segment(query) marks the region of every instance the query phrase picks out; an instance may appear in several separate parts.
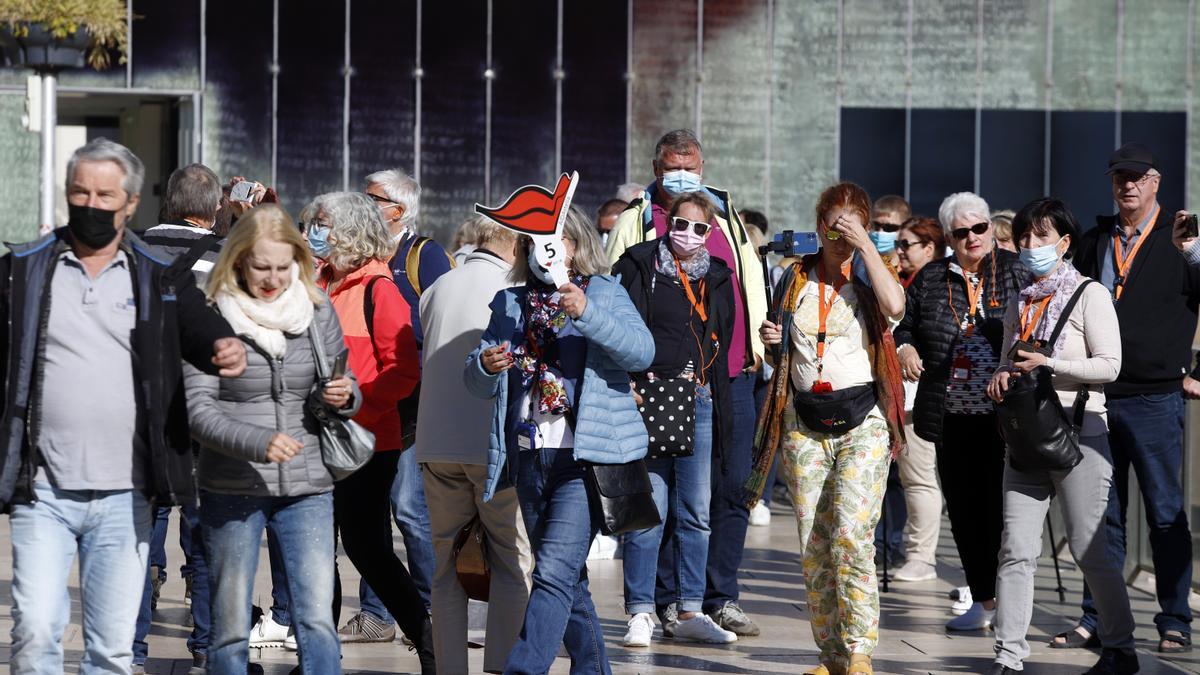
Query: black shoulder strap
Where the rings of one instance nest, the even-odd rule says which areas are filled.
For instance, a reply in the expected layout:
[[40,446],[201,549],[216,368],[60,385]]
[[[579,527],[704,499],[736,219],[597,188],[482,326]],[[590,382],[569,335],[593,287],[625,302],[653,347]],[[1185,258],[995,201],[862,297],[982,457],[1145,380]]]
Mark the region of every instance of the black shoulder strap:
[[1064,308],[1046,344],[1051,348],[1057,342],[1058,338],[1065,327],[1073,310],[1081,297],[1084,290],[1093,280],[1089,278],[1085,278],[1078,286],[1067,304]]
[[374,324],[375,304],[373,296],[373,286],[381,279],[387,278],[381,275],[377,275],[368,281],[364,292],[363,305],[364,318],[367,330],[372,343],[373,348],[378,359],[378,349],[375,343]]
[[221,239],[213,235],[207,234],[203,234],[192,243],[188,250],[173,261],[170,266],[171,272],[179,272],[190,270],[203,255],[220,243]]

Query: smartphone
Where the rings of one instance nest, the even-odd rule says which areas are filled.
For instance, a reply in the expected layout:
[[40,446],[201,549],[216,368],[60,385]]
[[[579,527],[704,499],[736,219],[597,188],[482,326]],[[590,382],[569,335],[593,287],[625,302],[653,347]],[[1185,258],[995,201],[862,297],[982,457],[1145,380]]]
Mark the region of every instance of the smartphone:
[[254,182],[242,181],[234,185],[229,196],[230,201],[249,202],[251,201],[250,195],[254,188]]
[[331,379],[338,379],[344,376],[346,372],[348,352],[344,351],[335,359],[332,370]]
[[1198,226],[1198,218],[1197,214],[1190,214],[1185,219],[1183,223],[1184,233],[1185,238],[1193,238],[1200,237],[1200,226]]
[[1034,343],[1023,340],[1019,340],[1013,344],[1008,354],[1009,360],[1014,362],[1019,359],[1018,352],[1022,351],[1029,352],[1037,352],[1047,356],[1051,356],[1051,350]]

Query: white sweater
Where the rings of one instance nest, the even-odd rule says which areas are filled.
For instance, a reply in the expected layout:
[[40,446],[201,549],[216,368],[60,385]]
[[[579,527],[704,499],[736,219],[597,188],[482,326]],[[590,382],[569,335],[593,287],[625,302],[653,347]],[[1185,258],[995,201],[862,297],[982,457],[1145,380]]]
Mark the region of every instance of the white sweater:
[[[1046,361],[1046,365],[1053,373],[1052,382],[1069,417],[1073,413],[1077,392],[1085,386],[1089,386],[1089,399],[1085,407],[1085,414],[1080,436],[1092,436],[1107,433],[1106,405],[1103,384],[1114,381],[1120,371],[1122,359],[1119,324],[1110,294],[1100,283],[1091,283],[1084,290],[1063,331],[1065,339],[1062,351]],[[1019,334],[1018,296],[1014,296],[1009,303],[1004,319],[1004,338],[1001,367],[1010,365],[1008,355]]]
[[477,398],[468,392],[464,383],[463,370],[467,355],[478,346],[492,315],[489,305],[497,293],[512,285],[507,279],[511,266],[494,255],[477,250],[467,255],[462,265],[444,274],[422,294],[419,307],[421,326],[424,332],[422,376],[415,447],[417,462],[441,462],[486,465],[494,401]]

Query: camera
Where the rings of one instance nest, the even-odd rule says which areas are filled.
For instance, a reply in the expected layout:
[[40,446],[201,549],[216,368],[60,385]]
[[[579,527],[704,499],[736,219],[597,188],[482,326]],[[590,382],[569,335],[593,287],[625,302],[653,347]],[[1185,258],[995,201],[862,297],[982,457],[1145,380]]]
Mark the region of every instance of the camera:
[[816,232],[795,232],[791,230],[785,230],[776,234],[774,239],[759,247],[760,255],[765,256],[770,253],[774,253],[787,257],[801,256],[816,253],[820,247]]

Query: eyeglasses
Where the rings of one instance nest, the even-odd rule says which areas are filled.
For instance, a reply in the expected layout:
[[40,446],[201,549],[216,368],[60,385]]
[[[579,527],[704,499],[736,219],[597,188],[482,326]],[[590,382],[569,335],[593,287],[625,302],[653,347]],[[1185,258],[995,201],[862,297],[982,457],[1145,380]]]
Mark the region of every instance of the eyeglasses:
[[676,216],[671,219],[672,229],[678,231],[684,231],[690,226],[697,235],[701,236],[705,236],[711,227],[709,223],[701,221],[694,221],[678,216]]
[[910,240],[898,239],[895,246],[901,251],[905,251],[914,246],[922,246],[928,243],[928,242],[920,240]]
[[383,205],[384,207],[401,206],[400,204],[386,197],[367,192],[367,197],[368,196],[377,203]]
[[1150,179],[1159,176],[1156,174],[1145,173],[1140,175],[1134,172],[1122,171],[1111,174],[1112,181],[1114,185],[1121,186],[1131,182],[1140,187],[1148,182]]
[[875,230],[887,232],[898,232],[901,226],[902,225],[877,221],[872,221],[872,225]]
[[980,222],[968,227],[952,229],[951,233],[954,238],[959,241],[965,240],[970,232],[978,235],[982,235],[986,233],[990,227],[990,223],[986,222]]

